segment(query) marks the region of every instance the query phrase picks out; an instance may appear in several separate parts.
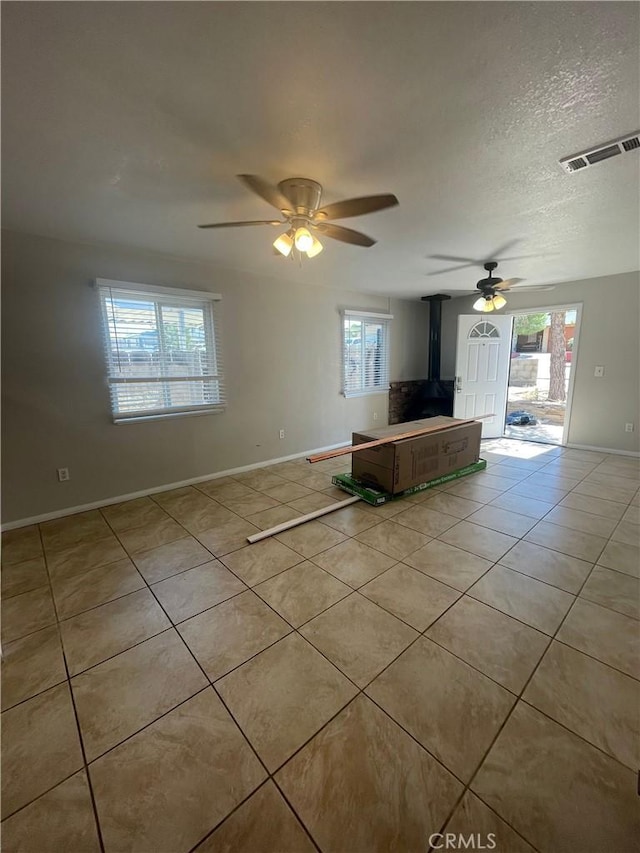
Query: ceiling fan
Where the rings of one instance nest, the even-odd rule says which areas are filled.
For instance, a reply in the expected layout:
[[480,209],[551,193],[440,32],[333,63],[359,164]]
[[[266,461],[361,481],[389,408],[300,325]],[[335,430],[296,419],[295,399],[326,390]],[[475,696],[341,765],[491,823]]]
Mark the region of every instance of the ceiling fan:
[[[488,261],[483,265],[489,276],[479,280],[476,286],[481,295],[473,305],[474,309],[485,313],[500,309],[508,302],[501,294],[516,288],[522,280],[521,278],[513,278],[505,280],[493,275],[493,271],[498,267],[498,261]],[[553,290],[553,285],[543,287],[527,287],[526,290]]]
[[216,223],[199,225],[202,229],[260,225],[288,226],[287,231],[278,237],[273,245],[277,252],[286,257],[290,255],[294,246],[300,254],[304,253],[310,258],[316,256],[324,248],[314,232],[350,244],[365,247],[373,246],[376,241],[363,233],[334,224],[330,221],[370,213],[397,205],[399,201],[393,194],[385,194],[354,198],[320,207],[322,186],[315,181],[305,178],[292,178],[281,181],[276,188],[257,175],[239,174],[238,178],[250,189],[279,211],[283,219],[260,220]]

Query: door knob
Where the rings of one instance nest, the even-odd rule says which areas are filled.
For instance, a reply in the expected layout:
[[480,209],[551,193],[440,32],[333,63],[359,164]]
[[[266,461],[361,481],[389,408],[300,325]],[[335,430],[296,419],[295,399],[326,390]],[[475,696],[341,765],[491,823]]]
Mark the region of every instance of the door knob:
[[455,379],[455,389],[457,393],[461,393],[462,389],[462,377],[460,376],[456,376]]

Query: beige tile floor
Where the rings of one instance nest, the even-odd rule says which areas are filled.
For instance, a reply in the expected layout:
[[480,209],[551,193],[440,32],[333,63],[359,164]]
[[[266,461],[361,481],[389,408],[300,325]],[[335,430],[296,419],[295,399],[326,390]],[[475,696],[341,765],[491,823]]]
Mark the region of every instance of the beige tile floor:
[[345,497],[331,486],[331,473],[349,469],[343,458],[311,468],[305,461],[293,461],[8,532],[2,536],[2,850],[31,853],[79,853],[83,851],[287,853],[314,851],[424,853],[444,843],[436,833],[449,832],[488,845],[494,836],[497,853],[635,852],[640,830],[637,790],[640,693],[640,461],[632,458],[501,439],[484,444],[487,471],[376,509],[362,503],[251,546],[246,535]]

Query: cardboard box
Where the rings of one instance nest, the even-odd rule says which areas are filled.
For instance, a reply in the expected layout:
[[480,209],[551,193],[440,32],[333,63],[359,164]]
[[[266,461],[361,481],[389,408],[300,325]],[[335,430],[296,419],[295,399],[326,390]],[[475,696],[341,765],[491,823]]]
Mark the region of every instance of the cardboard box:
[[482,425],[478,422],[460,426],[458,419],[447,417],[435,417],[353,434],[351,443],[355,445],[398,434],[436,426],[447,427],[441,431],[407,439],[402,439],[374,448],[354,453],[352,459],[352,476],[358,480],[377,487],[394,495],[405,490],[458,470],[479,460]]

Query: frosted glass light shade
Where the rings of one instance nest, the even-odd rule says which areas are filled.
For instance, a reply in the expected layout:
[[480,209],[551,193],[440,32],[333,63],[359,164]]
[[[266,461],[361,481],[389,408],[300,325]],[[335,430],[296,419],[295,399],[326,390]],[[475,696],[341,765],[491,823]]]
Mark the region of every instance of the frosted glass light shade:
[[301,252],[307,252],[313,246],[313,237],[306,227],[301,227],[296,230],[294,240],[296,248]]
[[497,293],[493,298],[493,304],[495,309],[499,309],[503,307],[507,304],[507,301],[501,294]]
[[287,258],[290,254],[294,244],[293,240],[289,234],[286,233],[279,236],[273,243],[274,248]]
[[319,240],[312,236],[312,243],[311,247],[307,251],[307,257],[312,258],[319,254],[323,249],[323,245]]
[[484,311],[485,301],[485,297],[481,296],[475,301],[473,305],[473,309],[479,311]]

